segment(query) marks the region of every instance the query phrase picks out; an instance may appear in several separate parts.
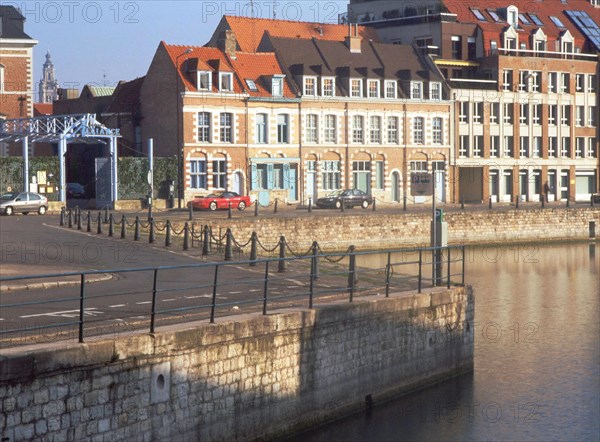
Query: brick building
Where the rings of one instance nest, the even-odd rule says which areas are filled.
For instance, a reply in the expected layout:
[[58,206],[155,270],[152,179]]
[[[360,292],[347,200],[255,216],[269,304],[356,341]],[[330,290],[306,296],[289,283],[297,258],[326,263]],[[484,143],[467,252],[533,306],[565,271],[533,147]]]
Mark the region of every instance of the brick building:
[[430,56],[452,86],[455,109],[453,192],[456,197],[472,201],[539,200],[547,181],[550,188],[549,200],[589,200],[590,194],[599,190],[599,94],[600,8],[596,0],[511,1],[503,4],[472,0],[458,2],[425,0],[417,5],[408,1],[371,1],[351,0],[347,19],[374,27],[383,41],[411,44]]

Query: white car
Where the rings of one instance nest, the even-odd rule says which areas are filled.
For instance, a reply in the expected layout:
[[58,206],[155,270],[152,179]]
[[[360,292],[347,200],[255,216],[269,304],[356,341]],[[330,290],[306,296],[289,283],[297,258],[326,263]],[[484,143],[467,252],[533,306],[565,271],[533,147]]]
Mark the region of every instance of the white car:
[[0,196],[0,213],[7,215],[12,215],[17,212],[26,214],[30,212],[36,212],[42,216],[46,213],[48,206],[48,201],[46,197],[33,192],[9,192]]

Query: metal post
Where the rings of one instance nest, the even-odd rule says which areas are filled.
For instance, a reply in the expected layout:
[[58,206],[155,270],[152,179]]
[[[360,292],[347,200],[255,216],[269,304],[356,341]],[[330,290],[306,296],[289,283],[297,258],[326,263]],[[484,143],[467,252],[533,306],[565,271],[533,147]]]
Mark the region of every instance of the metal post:
[[114,217],[112,213],[111,213],[109,217],[109,230],[108,235],[109,237],[113,237],[114,235]]
[[101,212],[98,212],[97,225],[97,234],[102,234],[102,217]]
[[595,205],[593,204],[595,204],[594,201],[594,196],[592,193],[590,200],[590,205],[593,209]]
[[451,249],[449,246],[447,249],[447,287],[449,290],[451,283],[450,275],[451,273]]
[[373,198],[372,211],[376,211],[376,203],[377,199],[375,198]]
[[286,240],[284,236],[280,236],[279,247],[279,255],[278,268],[278,272],[286,272],[287,262],[285,259],[286,257]]
[[462,279],[461,284],[464,288],[465,282],[465,247],[463,244],[462,249]]
[[108,206],[105,206],[104,211],[104,223],[108,223],[109,219],[108,221]]
[[135,223],[134,237],[134,241],[139,241],[140,237],[140,223],[139,216],[136,216]]
[[345,210],[345,203],[343,198],[340,199],[341,204],[340,206],[341,212],[344,212]]
[[418,270],[419,268],[418,277],[418,293],[420,294],[422,290],[422,249],[419,249],[419,261]]
[[77,222],[77,230],[82,230],[81,217],[81,212],[79,211],[78,210],[76,214]]
[[125,239],[126,237],[126,220],[125,215],[122,215],[121,222],[121,239]]
[[60,226],[64,226],[65,224],[65,207],[61,207],[60,216],[60,223],[59,221]]
[[265,277],[264,282],[263,301],[263,315],[264,315],[268,314],[267,313],[268,291],[269,283],[269,260],[265,261]]
[[85,285],[85,274],[81,274],[80,287],[80,297],[79,320],[79,343],[84,343],[84,307]]
[[233,260],[233,256],[232,245],[233,247],[232,235],[231,230],[228,228],[226,232],[226,238],[225,255],[224,260],[227,261],[231,261]]
[[274,213],[276,214],[278,211],[278,198],[275,199],[274,208]]
[[228,204],[228,219],[232,219],[232,205],[230,201]]
[[254,216],[257,217],[259,216],[259,205],[260,205],[257,199],[254,204],[255,204]]
[[491,210],[493,207],[492,198],[490,195],[489,200],[489,209]]
[[465,208],[464,195],[462,195],[461,198],[461,210],[464,210]]
[[212,302],[211,306],[210,323],[214,323],[215,321],[216,300],[218,283],[218,278],[219,264],[216,264],[215,267],[214,279],[213,283]]
[[184,226],[184,235],[183,246],[183,250],[188,250],[189,248],[189,238],[190,236],[189,225],[187,221]]
[[149,243],[151,244],[155,242],[155,224],[153,219],[150,219],[149,224]]
[[356,265],[355,260],[355,256],[354,254],[355,248],[352,244],[349,248],[349,264],[348,283],[348,287],[350,292],[350,296],[349,300],[352,304],[353,300],[356,280],[355,277]]
[[407,209],[407,197],[405,193],[403,196],[403,211],[406,211]]
[[312,211],[312,197],[309,197],[308,210],[309,213],[313,212]]
[[543,195],[541,195],[541,205],[542,209],[545,208],[545,196]]
[[570,207],[570,192],[567,192],[566,207]]
[[389,290],[391,274],[391,252],[388,252],[388,258],[386,268],[386,288],[385,297],[388,298],[389,296]]
[[210,233],[208,225],[205,225],[203,231],[203,248],[202,255],[204,256],[208,255],[210,251],[209,247],[210,239]]
[[254,231],[251,236],[251,242],[250,261],[250,266],[253,267],[257,265],[255,261],[257,261],[257,233]]
[[516,209],[519,209],[519,201],[520,199],[518,194],[516,197],[516,203],[515,205]]
[[319,278],[319,260],[318,256],[319,252],[319,248],[318,244],[315,240],[312,245],[312,266],[313,278],[316,280],[320,279]]
[[193,219],[193,206],[190,202],[189,207],[189,221],[192,221]]
[[91,232],[91,213],[89,210],[87,213],[87,229],[86,227],[87,232]]
[[30,139],[26,135],[22,140],[22,153],[24,162],[23,163],[23,189],[25,192],[29,192],[29,157],[28,140]]
[[157,277],[158,269],[154,269],[153,276],[152,300],[151,316],[150,333],[154,333],[155,331],[155,325],[156,305],[157,283]]
[[167,247],[171,245],[171,225],[170,220],[167,220],[166,225],[166,232],[165,243],[165,247]]
[[151,203],[148,207],[148,222],[151,222],[149,221],[153,218],[152,207]]
[[68,209],[68,227],[71,228],[73,227],[72,212],[72,210],[70,209]]

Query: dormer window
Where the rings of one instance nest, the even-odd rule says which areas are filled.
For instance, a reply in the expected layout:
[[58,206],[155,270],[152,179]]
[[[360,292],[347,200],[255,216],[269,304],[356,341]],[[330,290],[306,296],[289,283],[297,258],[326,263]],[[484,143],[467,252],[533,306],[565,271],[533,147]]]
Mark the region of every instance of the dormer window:
[[354,98],[358,98],[362,97],[362,79],[350,79],[350,96]]
[[442,86],[440,82],[430,82],[429,87],[430,87],[429,94],[429,98],[432,100],[441,100],[442,96]]
[[272,77],[271,84],[271,90],[272,96],[277,97],[282,97],[283,95],[284,83],[284,76],[282,75],[275,75]]
[[331,97],[335,96],[335,78],[333,77],[323,77],[322,80],[322,96]]
[[305,76],[303,79],[303,87],[304,95],[307,96],[316,96],[317,90],[316,86],[317,82],[317,81],[316,77],[309,77]]
[[508,24],[514,28],[518,28],[518,18],[519,14],[518,12],[518,8],[512,5],[507,7],[507,20]]
[[423,97],[423,83],[418,81],[411,81],[410,85],[411,91],[411,99],[422,99]]
[[253,79],[245,79],[246,84],[249,90],[253,92],[257,92],[258,90],[258,89]]
[[233,90],[233,74],[230,72],[220,72],[219,75],[219,88],[220,92],[232,92]]
[[379,98],[379,80],[368,80],[368,97],[371,98]]
[[212,90],[212,73],[208,71],[198,71],[197,74],[197,80],[198,90],[204,91],[208,91]]
[[397,85],[396,81],[392,80],[386,80],[385,83],[385,98],[389,99],[393,99],[397,98]]

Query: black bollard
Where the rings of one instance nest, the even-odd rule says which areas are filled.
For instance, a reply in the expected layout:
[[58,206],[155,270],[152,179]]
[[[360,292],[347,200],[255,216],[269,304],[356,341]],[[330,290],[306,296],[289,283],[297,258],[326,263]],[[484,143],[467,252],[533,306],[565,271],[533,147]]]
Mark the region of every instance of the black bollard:
[[590,201],[590,205],[593,209],[595,206],[594,199],[594,195],[592,193]]
[[152,206],[151,203],[148,207],[148,222],[150,222],[153,218],[152,210]]
[[313,258],[312,259],[311,268],[313,280],[315,280],[319,279],[319,260],[318,256],[319,252],[319,248],[318,244],[315,240],[312,245],[312,254]]
[[183,250],[188,250],[189,248],[189,236],[190,238],[189,224],[186,222],[184,226],[184,235],[183,246]]
[[355,248],[352,244],[349,248],[349,261],[348,284],[348,289],[350,293],[350,297],[349,302],[353,302],[356,280],[356,257],[354,253],[355,252]]
[[193,219],[193,206],[190,202],[189,204],[189,221],[192,221]]
[[228,219],[232,219],[232,205],[230,201],[228,204]]
[[407,209],[407,197],[408,196],[404,195],[403,200],[403,211],[406,211]]
[[108,206],[105,206],[104,211],[104,223],[108,223],[109,222],[108,211]]
[[278,211],[278,198],[275,199],[274,208],[274,213],[276,214]]
[[343,199],[344,198],[340,199],[340,206],[341,212],[344,212],[345,210],[345,204]]
[[139,216],[136,216],[135,223],[134,237],[134,241],[139,241],[140,237],[140,223]]
[[492,209],[493,207],[492,198],[490,195],[489,200],[489,209]]
[[102,234],[102,216],[101,212],[98,212],[97,225],[97,234]]
[[285,272],[286,270],[287,265],[287,261],[285,261],[286,255],[286,241],[284,236],[280,236],[279,247],[279,253],[278,272]]
[[519,197],[517,194],[516,199],[516,203],[515,205],[516,209],[519,209]]
[[91,213],[89,210],[87,213],[87,232],[91,232]]
[[373,198],[372,210],[375,211],[376,211],[376,200],[377,202],[376,198]]
[[570,194],[567,194],[566,205],[566,207],[570,207]]
[[81,212],[78,210],[76,215],[77,219],[77,228],[78,230],[82,230],[81,217]]
[[461,210],[464,210],[465,208],[464,196],[465,195],[461,196]]
[[126,237],[126,220],[125,215],[122,215],[121,222],[121,236],[120,234],[121,239],[125,239]]
[[60,226],[64,226],[65,224],[65,208],[63,207],[61,207],[60,217],[60,221],[59,222]]
[[109,230],[108,235],[109,237],[113,237],[114,235],[114,218],[112,212],[109,216]]
[[209,254],[210,250],[210,245],[209,247],[210,241],[210,233],[208,225],[205,225],[203,231],[203,249],[202,253],[204,257],[205,256]]
[[258,259],[257,253],[258,249],[258,241],[257,234],[256,232],[252,232],[251,238],[251,242],[250,261],[251,261],[250,266],[253,267],[257,265],[255,261]]
[[545,208],[545,199],[544,195],[541,195],[541,205],[542,209]]
[[226,240],[225,253],[224,260],[227,261],[231,261],[233,260],[233,256],[232,245],[233,247],[232,235],[231,230],[228,228],[226,232]]
[[155,220],[151,219],[149,221],[149,243],[151,244],[155,242],[155,226],[154,221]]
[[254,204],[255,204],[254,216],[257,217],[259,216],[259,203],[257,199]]
[[72,212],[70,208],[68,211],[68,227],[71,228],[73,227]]
[[170,220],[167,220],[166,225],[166,232],[165,243],[165,247],[167,247],[171,245],[171,225]]
[[309,198],[308,208],[308,212],[311,213],[312,211],[312,198]]

